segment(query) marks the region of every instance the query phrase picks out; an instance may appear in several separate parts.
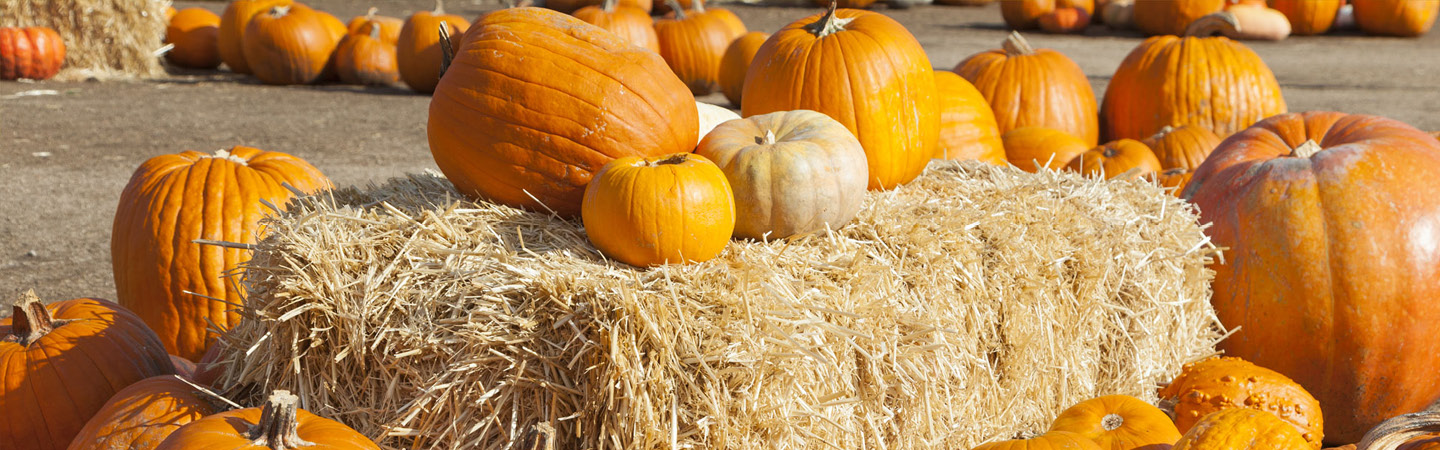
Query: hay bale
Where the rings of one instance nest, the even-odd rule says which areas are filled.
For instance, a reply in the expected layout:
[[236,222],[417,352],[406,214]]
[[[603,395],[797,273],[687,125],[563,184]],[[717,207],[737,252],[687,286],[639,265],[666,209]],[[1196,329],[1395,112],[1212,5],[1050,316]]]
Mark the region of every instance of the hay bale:
[[164,14],[165,8],[171,4],[171,0],[0,0],[0,26],[45,26],[55,29],[62,38],[67,48],[65,67],[55,79],[60,80],[151,78],[164,75],[165,71],[154,53],[161,47],[167,25]]
[[872,193],[858,219],[842,229],[788,242],[735,242],[715,261],[643,271],[608,262],[588,244],[580,224],[492,204],[464,201],[443,178],[419,175],[363,190],[351,188],[302,201],[269,225],[272,235],[261,242],[247,272],[246,320],[223,339],[233,365],[222,381],[237,398],[283,388],[304,394],[307,408],[338,419],[394,448],[485,449],[678,449],[964,449],[986,441],[1041,431],[1059,410],[1088,397],[1120,393],[1153,400],[1156,384],[1169,379],[1188,361],[1211,354],[1221,329],[1208,302],[1212,248],[1196,222],[1197,211],[1151,184],[1089,180],[1073,174],[1029,174],[1007,167],[936,162],[919,181],[890,192]]

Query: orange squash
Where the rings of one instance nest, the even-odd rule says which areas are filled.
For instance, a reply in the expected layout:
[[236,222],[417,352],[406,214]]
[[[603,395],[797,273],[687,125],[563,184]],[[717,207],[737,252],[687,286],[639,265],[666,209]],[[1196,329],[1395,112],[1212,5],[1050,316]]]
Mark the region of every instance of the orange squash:
[[1173,450],[1309,450],[1313,448],[1310,443],[1300,436],[1297,430],[1287,422],[1268,412],[1243,408],[1224,410],[1205,416],[1173,446]]
[[1002,18],[1009,27],[1015,30],[1027,30],[1039,28],[1041,17],[1060,9],[1076,8],[1084,11],[1087,20],[1095,11],[1095,0],[1006,0],[1000,2]]
[[155,450],[289,450],[293,449],[316,450],[380,450],[373,441],[341,423],[315,415],[298,407],[298,398],[287,391],[277,390],[269,398],[263,407],[241,409],[210,415],[183,426],[171,433]]
[[265,12],[276,6],[289,6],[293,0],[231,0],[222,14],[217,41],[218,50],[222,60],[233,73],[248,74],[252,73],[250,66],[245,57],[243,48],[244,36],[249,23],[255,15]]
[[1185,365],[1181,374],[1158,392],[1163,402],[1174,414],[1176,426],[1183,432],[1187,432],[1207,416],[1218,411],[1237,408],[1247,408],[1269,412],[1289,422],[1314,449],[1319,449],[1324,435],[1324,421],[1319,404],[1314,397],[1301,386],[1282,374],[1239,358],[1223,357],[1209,359]]
[[1268,0],[1268,6],[1283,13],[1290,22],[1293,35],[1310,35],[1323,34],[1330,30],[1342,5],[1345,0]]
[[648,267],[676,263],[701,262],[714,258],[726,247],[735,229],[736,215],[734,195],[723,171],[708,159],[690,152],[655,157],[625,157],[609,162],[597,172],[593,181],[586,187],[582,210],[582,218],[588,238],[602,253],[618,261],[638,267]]
[[1034,49],[1022,35],[1012,32],[1000,48],[972,55],[958,64],[953,70],[970,82],[982,93],[994,112],[1001,133],[1023,127],[1045,127],[1066,132],[1080,138],[1089,146],[1095,146],[1099,140],[1098,121],[1095,95],[1087,77],[1077,64],[1059,52],[1048,49]]
[[1074,432],[1092,440],[1103,450],[1167,450],[1182,437],[1168,415],[1157,407],[1133,397],[1124,395],[1110,395],[1087,400],[1071,407],[1060,413],[1049,428],[1050,432],[1061,431]]
[[941,107],[941,124],[937,158],[956,160],[977,160],[998,165],[1007,165],[1007,158],[993,112],[983,96],[969,82],[950,71],[934,71]]
[[1069,161],[1066,168],[1080,173],[1088,177],[1103,177],[1107,179],[1115,178],[1127,174],[1132,174],[1135,176],[1126,175],[1127,179],[1142,177],[1152,177],[1162,170],[1160,162],[1146,145],[1138,141],[1129,139],[1122,139],[1103,144],[1087,151]]
[[175,46],[165,56],[171,63],[181,67],[201,69],[213,69],[219,66],[221,60],[218,48],[220,17],[212,12],[203,8],[187,8],[176,13],[167,26],[165,41]]
[[1058,170],[1065,167],[1071,160],[1081,155],[1091,148],[1084,141],[1065,132],[1041,127],[1021,127],[1002,134],[1002,140],[1009,163],[1029,172],[1036,172],[1043,168]]
[[971,450],[1105,450],[1090,439],[1080,434],[1066,431],[1053,431],[1028,439],[1020,439],[992,442],[979,445]]
[[1191,171],[1199,166],[1220,143],[1221,139],[1207,128],[1193,125],[1185,125],[1178,127],[1164,126],[1159,132],[1143,141],[1154,153],[1160,161],[1161,167],[1166,169],[1181,168]]
[[32,79],[41,80],[51,78],[59,72],[65,60],[66,49],[62,39],[54,29],[43,27],[32,27],[18,28],[0,27],[0,80]]
[[1221,11],[1226,4],[1226,0],[1141,0],[1134,2],[1132,7],[1134,26],[1143,33],[1147,35],[1183,35],[1193,21],[1209,14]]
[[281,85],[292,84],[309,84],[319,81],[329,65],[338,41],[320,13],[302,4],[295,3],[287,6],[276,6],[253,17],[248,24],[244,37],[243,47],[246,61],[255,76],[265,83]]
[[[443,57],[439,34],[439,27],[446,27],[452,41],[456,41],[470,26],[469,21],[459,16],[446,14],[441,0],[436,0],[436,5],[433,11],[423,11],[415,13],[406,20],[397,39],[396,56],[400,77],[412,90],[426,94],[432,94],[440,78],[440,69]],[[459,48],[457,43],[451,48]]]
[[366,15],[353,17],[346,25],[348,35],[372,35],[371,27],[378,27],[380,40],[390,45],[397,45],[400,33],[404,25],[404,21],[395,17],[378,15],[378,8],[371,7]]
[[383,41],[382,28],[378,26],[370,26],[368,34],[352,34],[347,36],[335,51],[336,70],[341,81],[348,84],[369,85],[390,85],[399,81],[399,74],[396,58],[396,47]]
[[69,450],[152,450],[174,431],[182,426],[206,416],[220,412],[221,408],[215,403],[216,399],[198,390],[176,374],[148,378],[135,383],[115,394],[85,426],[70,444]]
[[770,34],[757,31],[751,31],[735,39],[727,48],[722,56],[719,68],[718,81],[720,89],[727,99],[734,105],[738,106],[742,99],[745,78],[751,63],[762,44],[769,38]]
[[660,53],[660,45],[654,21],[646,11],[632,6],[620,6],[619,0],[605,0],[601,6],[587,6],[573,12],[574,17],[600,27],[618,35],[636,45]]
[[654,26],[659,44],[659,53],[679,78],[686,83],[694,95],[706,95],[718,88],[720,61],[725,51],[733,40],[746,33],[746,27],[734,13],[723,9],[706,9],[703,1],[696,0],[694,9],[687,11],[677,8],[664,18],[655,22]]
[[1440,11],[1440,1],[1428,0],[1352,0],[1354,18],[1358,26],[1365,32],[1369,34],[1389,36],[1416,37],[1425,34],[1433,26]]

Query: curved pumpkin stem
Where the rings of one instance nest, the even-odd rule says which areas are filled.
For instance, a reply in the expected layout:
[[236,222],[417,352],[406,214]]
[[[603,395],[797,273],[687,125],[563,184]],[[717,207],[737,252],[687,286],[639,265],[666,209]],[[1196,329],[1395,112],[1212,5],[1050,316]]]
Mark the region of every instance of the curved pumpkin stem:
[[1166,125],[1156,133],[1149,138],[1150,139],[1158,140],[1162,138],[1175,130],[1173,126]]
[[852,18],[841,18],[836,15],[838,4],[837,0],[831,0],[827,8],[825,15],[819,20],[807,26],[806,29],[816,36],[816,38],[821,38],[845,30],[845,26],[854,19]]
[[675,20],[682,20],[686,19],[687,15],[684,11],[680,4],[675,0],[665,0],[666,4],[671,8],[675,15]]
[[1031,55],[1035,53],[1034,48],[1029,44],[1027,39],[1017,31],[1013,31],[1001,45],[1007,56],[1011,57],[1016,56]]
[[440,75],[443,76],[453,61],[455,52],[449,31],[449,24],[442,21],[438,28],[439,40],[439,44],[441,48],[442,59],[439,71]]
[[378,7],[371,6],[368,10],[366,16],[365,16],[367,20],[373,20],[378,12]]
[[772,145],[776,143],[776,137],[773,130],[767,129],[762,143],[765,145]]
[[1221,34],[1231,34],[1240,32],[1240,23],[1234,14],[1226,11],[1221,11],[1204,16],[1193,21],[1188,26],[1184,33],[1184,37],[1209,37]]
[[278,5],[280,6],[275,6],[270,9],[269,13],[272,17],[276,18],[280,18],[288,15],[291,9],[291,5]]
[[616,8],[618,4],[618,0],[603,0],[601,7],[602,11],[608,14],[614,13]]
[[697,13],[704,13],[705,9],[704,0],[692,0],[691,2],[693,7],[692,10]]
[[1323,149],[1319,144],[1312,140],[1307,140],[1299,146],[1293,149],[1291,156],[1308,159],[1309,158]]
[[286,450],[315,445],[300,438],[297,433],[297,421],[298,397],[285,390],[276,390],[271,394],[261,412],[261,418],[248,432],[247,438],[251,440],[253,446],[266,447],[275,450]]
[[432,15],[438,16],[446,14],[444,9],[443,0],[436,0],[434,9],[432,11]]
[[32,289],[24,293],[21,300],[13,306],[11,336],[6,336],[5,340],[25,346],[43,337],[54,330],[58,324]]
[[1369,431],[1356,446],[1356,450],[1393,450],[1414,438],[1433,433],[1440,432],[1440,399],[1422,411],[1403,415],[1386,420]]

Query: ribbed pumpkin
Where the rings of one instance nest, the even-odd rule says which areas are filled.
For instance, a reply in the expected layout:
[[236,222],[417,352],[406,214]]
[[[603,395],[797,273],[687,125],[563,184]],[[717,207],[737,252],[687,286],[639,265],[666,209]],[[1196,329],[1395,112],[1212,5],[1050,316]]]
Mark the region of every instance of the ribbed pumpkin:
[[63,450],[115,393],[136,382],[153,376],[173,374],[173,367],[162,344],[137,316],[117,305],[102,299],[82,298],[42,305],[32,290],[13,306],[13,316],[0,319],[0,407],[0,449]]
[[1201,223],[1214,223],[1207,233],[1217,245],[1231,249],[1223,264],[1216,262],[1212,302],[1222,323],[1242,329],[1219,344],[1220,349],[1291,377],[1325,404],[1325,434],[1339,442],[1354,442],[1383,419],[1419,409],[1440,396],[1435,374],[1440,372],[1440,342],[1434,340],[1440,321],[1440,255],[1431,243],[1440,215],[1440,192],[1431,181],[1440,177],[1440,142],[1406,124],[1381,117],[1322,112],[1273,116],[1224,141],[1197,171],[1185,194],[1201,209]]
[[65,44],[56,31],[46,27],[30,27],[20,28],[0,27],[0,80],[15,80],[21,78],[39,80],[51,78],[59,72],[64,63],[66,52]]
[[[603,4],[605,0],[547,0],[544,7],[567,13],[571,13],[588,6],[599,6]],[[632,7],[640,9],[649,14],[655,7],[653,0],[619,0],[618,7]],[[690,3],[690,0],[683,0],[679,3],[688,8]],[[668,12],[669,8],[667,7],[655,12],[662,13]]]
[[1183,193],[1193,176],[1193,169],[1179,167],[1163,170],[1157,177],[1157,181],[1160,186],[1167,189],[1173,196],[1183,198]]
[[661,51],[654,21],[645,10],[629,6],[619,6],[618,0],[605,0],[601,6],[587,6],[573,12],[574,17],[614,33],[636,45],[658,53]]
[[586,188],[583,201],[582,218],[588,238],[603,254],[618,261],[638,267],[649,267],[668,264],[706,261],[718,255],[730,241],[737,220],[733,194],[725,175],[712,161],[691,153],[677,153],[655,157],[623,157],[605,164]]
[[749,67],[760,47],[769,38],[770,34],[765,32],[751,31],[733,40],[722,56],[719,68],[718,81],[720,90],[731,103],[738,106],[742,100],[744,84]]
[[1141,0],[1134,2],[1132,7],[1134,26],[1143,33],[1147,35],[1180,35],[1184,33],[1192,22],[1206,15],[1223,10],[1227,0]]
[[374,450],[380,449],[373,441],[341,423],[315,415],[298,407],[298,398],[287,391],[276,390],[262,407],[241,409],[210,415],[190,423],[176,430],[158,446],[156,450]]
[[1082,139],[1088,146],[1095,146],[1099,140],[1097,108],[1094,91],[1081,68],[1063,54],[1049,49],[1033,49],[1022,35],[1012,32],[999,48],[970,56],[955,67],[954,71],[974,85],[982,94],[993,110],[1001,133],[1023,127],[1044,127],[1067,132]]
[[348,35],[372,35],[371,27],[376,27],[380,28],[379,35],[381,40],[390,45],[397,45],[400,33],[405,23],[400,18],[378,15],[378,8],[371,7],[366,15],[353,17],[346,25]]
[[166,33],[165,42],[174,44],[174,48],[165,55],[166,59],[176,66],[200,69],[215,69],[221,62],[218,45],[220,17],[207,9],[195,7],[178,11],[169,23]]
[[331,56],[338,44],[336,37],[321,14],[302,4],[295,3],[287,6],[276,6],[254,16],[247,25],[243,45],[246,60],[255,76],[265,83],[283,85],[313,83],[320,80],[331,60]]
[[722,9],[706,9],[703,1],[697,0],[693,9],[687,10],[676,9],[669,15],[655,22],[660,54],[678,77],[685,82],[694,95],[705,95],[719,88],[720,59],[732,41],[747,32],[744,24],[730,11]]
[[1289,423],[1268,412],[1243,408],[1223,410],[1204,417],[1174,445],[1173,450],[1309,450],[1313,448]]
[[971,450],[1105,450],[1093,441],[1080,434],[1066,431],[1053,431],[1028,439],[1020,439],[992,442],[976,446]]
[[119,303],[137,314],[157,333],[169,352],[195,361],[204,354],[213,337],[207,330],[207,320],[226,330],[240,319],[233,308],[243,300],[237,287],[221,275],[249,258],[249,250],[193,243],[197,239],[249,244],[256,242],[262,231],[257,222],[271,211],[261,201],[282,207],[293,195],[282,183],[306,193],[329,187],[326,177],[304,160],[285,154],[238,146],[212,155],[191,151],[154,157],[141,164],[121,194],[111,237],[112,260]]
[[1049,431],[1066,431],[1079,434],[1094,441],[1103,450],[1167,450],[1182,437],[1168,415],[1157,407],[1133,397],[1125,395],[1110,395],[1084,401],[1066,409],[1053,421]]
[[1199,166],[1220,143],[1222,139],[1207,128],[1194,125],[1184,125],[1179,127],[1164,126],[1159,132],[1143,141],[1153,152],[1159,160],[1162,167],[1166,169],[1181,168],[1191,171]]
[[1433,26],[1440,11],[1440,1],[1430,0],[1356,0],[1352,2],[1355,21],[1360,28],[1368,34],[1407,37],[1414,37],[1423,35]]
[[1087,15],[1095,13],[1094,0],[1005,0],[1000,3],[1002,18],[1009,27],[1016,30],[1028,30],[1038,28],[1041,17],[1058,9],[1077,8],[1084,10]]
[[215,403],[216,399],[200,391],[176,375],[166,375],[147,378],[135,383],[115,394],[85,426],[70,444],[69,450],[152,450],[174,431],[182,426],[206,416],[219,412],[221,408]]
[[1344,0],[1268,0],[1268,6],[1283,13],[1289,21],[1294,35],[1312,35],[1326,33],[1332,26]]
[[1160,36],[1148,38],[1128,55],[1116,71],[1105,93],[1101,108],[1101,121],[1107,139],[1145,139],[1167,126],[1196,125],[1207,128],[1222,138],[1244,129],[1258,120],[1287,111],[1277,79],[1259,56],[1243,44],[1224,37],[1198,37],[1210,31],[1196,27],[1186,37]]
[[452,41],[456,41],[452,48],[458,48],[458,40],[470,25],[469,21],[459,16],[446,14],[441,0],[436,0],[436,5],[433,11],[423,11],[415,13],[407,19],[402,27],[397,41],[396,56],[400,77],[413,91],[427,94],[432,93],[439,81],[443,54],[440,43],[439,28],[445,26]]
[[1007,165],[1007,159],[994,114],[986,100],[974,86],[958,75],[949,71],[936,71],[934,74],[940,99],[941,123],[937,158],[956,160],[978,160],[998,165]]
[[1142,177],[1151,177],[1163,170],[1159,161],[1149,147],[1139,141],[1128,138],[1109,142],[1091,149],[1069,161],[1065,168],[1080,173],[1088,177],[1103,177],[1107,179],[1115,178],[1131,172],[1133,177],[1127,175],[1126,178]]
[[1239,358],[1222,357],[1209,359],[1185,365],[1179,376],[1158,392],[1163,404],[1173,412],[1176,425],[1182,432],[1187,432],[1206,416],[1225,409],[1247,408],[1269,412],[1289,422],[1313,448],[1319,449],[1324,435],[1324,421],[1319,404],[1313,396],[1298,384],[1282,374]]
[[714,162],[724,173],[734,194],[736,213],[735,236],[756,239],[782,239],[797,235],[843,227],[858,213],[866,196],[868,180],[865,153],[858,140],[841,124],[828,116],[812,111],[800,110],[763,114],[719,124],[697,147],[696,153]]
[[383,41],[381,26],[370,26],[367,34],[352,34],[347,36],[335,51],[336,69],[341,81],[348,84],[371,85],[390,85],[399,81],[399,73],[396,60],[396,47]]
[[440,81],[430,105],[428,124],[429,147],[437,165],[462,193],[500,203],[556,213],[568,217],[578,216],[585,186],[601,166],[617,157],[659,155],[692,151],[697,141],[698,120],[694,97],[657,54],[631,44],[613,34],[562,13],[540,8],[511,8],[488,13],[468,31],[453,62]]
[[880,13],[848,9],[836,10],[833,5],[828,11],[793,22],[776,33],[761,46],[747,72],[741,107],[743,117],[788,110],[806,109],[824,113],[842,123],[855,135],[866,151],[870,176],[869,189],[889,189],[911,181],[921,173],[936,152],[939,129],[939,102],[931,63],[918,41],[899,23]]
[[1058,170],[1064,167],[1072,160],[1092,148],[1082,140],[1066,132],[1040,127],[1020,127],[1005,133],[1001,136],[1008,162],[1028,172],[1037,172],[1042,168]]
[[287,6],[291,4],[292,0],[232,0],[222,14],[217,41],[218,50],[222,60],[233,73],[248,74],[252,73],[249,63],[246,61],[243,47],[244,37],[249,23],[255,15],[267,11],[276,6]]

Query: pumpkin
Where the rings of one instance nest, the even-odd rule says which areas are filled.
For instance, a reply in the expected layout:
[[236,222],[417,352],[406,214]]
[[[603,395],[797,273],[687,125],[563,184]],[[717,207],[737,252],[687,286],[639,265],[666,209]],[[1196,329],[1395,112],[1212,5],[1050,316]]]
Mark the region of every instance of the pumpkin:
[[1065,431],[1079,434],[1094,441],[1103,450],[1167,450],[1182,436],[1166,413],[1153,405],[1127,395],[1110,395],[1084,401],[1068,408],[1057,416],[1048,431]]
[[0,413],[0,448],[36,450],[65,449],[86,424],[116,392],[135,382],[154,376],[172,374],[174,369],[159,339],[138,317],[118,305],[102,299],[81,298],[44,305],[30,290],[13,307],[13,316],[0,319],[0,400],[4,401]]
[[[1088,177],[1115,178],[1133,171],[1134,177],[1151,177],[1163,170],[1159,161],[1149,147],[1138,141],[1130,139],[1123,139],[1103,144],[1087,151],[1069,161],[1066,168]],[[1127,175],[1126,178],[1135,178]]]
[[[603,5],[605,0],[547,0],[543,6],[562,12],[571,13],[589,6],[598,6]],[[654,8],[653,0],[619,0],[617,7],[633,7],[644,11],[648,15]],[[690,0],[682,0],[681,4],[688,8]],[[668,7],[663,10],[656,12],[664,13],[669,11]]]
[[1094,0],[1008,0],[1000,2],[1002,18],[1009,27],[1015,30],[1025,30],[1034,29],[1040,26],[1040,18],[1057,10],[1075,8],[1083,10],[1087,21],[1090,14],[1095,11]]
[[315,415],[298,407],[298,398],[287,391],[277,390],[272,393],[263,407],[240,409],[210,415],[176,429],[155,450],[283,450],[294,449],[317,450],[345,450],[380,449],[374,442],[352,429],[338,422]]
[[1440,344],[1431,339],[1440,320],[1440,304],[1433,300],[1440,292],[1440,269],[1429,237],[1440,224],[1440,193],[1432,193],[1432,180],[1440,176],[1440,142],[1408,125],[1382,117],[1324,112],[1271,116],[1223,142],[1197,170],[1185,193],[1201,210],[1201,223],[1214,223],[1208,233],[1217,245],[1232,249],[1224,264],[1215,263],[1212,302],[1222,323],[1242,329],[1218,345],[1227,354],[1241,357],[1284,374],[1315,394],[1326,408],[1325,433],[1339,442],[1354,442],[1382,419],[1419,409],[1440,395],[1434,374],[1440,373]]
[[1291,423],[1314,448],[1320,449],[1323,436],[1324,423],[1319,402],[1301,386],[1282,374],[1239,358],[1220,357],[1187,364],[1171,383],[1159,391],[1162,404],[1173,412],[1177,427],[1183,432],[1187,432],[1207,415],[1226,409],[1247,408],[1269,412]]
[[1083,33],[1091,22],[1091,15],[1084,8],[1058,8],[1040,17],[1039,24],[1042,31],[1058,34],[1071,33]]
[[1335,22],[1336,17],[1344,0],[1268,0],[1268,6],[1277,10],[1286,16],[1291,28],[1292,34],[1299,35],[1313,35],[1326,33]]
[[1360,29],[1369,34],[1390,36],[1415,37],[1425,34],[1433,25],[1440,10],[1440,2],[1433,0],[1357,0],[1352,2],[1354,18]]
[[1093,441],[1080,434],[1066,431],[1053,431],[1028,439],[1018,439],[986,443],[973,448],[972,450],[1105,450]]
[[1156,177],[1159,185],[1176,197],[1182,197],[1185,188],[1189,183],[1193,176],[1193,169],[1189,169],[1181,167],[1175,167],[1163,171]]
[[243,48],[244,36],[250,22],[255,15],[265,12],[276,6],[287,6],[291,4],[292,0],[231,0],[222,14],[217,41],[217,48],[223,62],[233,73],[248,74],[252,73],[249,64],[246,60]]
[[1182,168],[1188,171],[1197,168],[1220,143],[1221,139],[1207,128],[1193,125],[1185,125],[1178,127],[1165,126],[1159,132],[1143,141],[1156,155],[1162,167],[1166,169],[1177,168]]
[[991,108],[979,91],[965,79],[950,71],[936,71],[934,74],[940,99],[941,123],[937,158],[956,160],[977,160],[998,165],[1006,165],[1007,161],[1003,143]]
[[1308,450],[1312,447],[1291,424],[1268,412],[1243,408],[1222,410],[1206,416],[1198,422],[1174,445],[1173,450]]
[[218,341],[211,346],[200,360],[194,363],[194,369],[188,377],[180,373],[177,368],[177,374],[197,384],[208,387],[214,387],[219,386],[217,382],[227,367],[228,363],[220,359],[224,353],[223,351],[223,341]]
[[1132,7],[1134,24],[1137,29],[1147,35],[1181,35],[1185,33],[1190,24],[1201,17],[1222,10],[1226,4],[1226,0],[1142,0],[1134,2]]
[[[741,115],[746,117],[780,111],[806,109],[823,113],[839,121],[858,138],[867,154],[870,189],[888,189],[909,182],[919,175],[937,151],[939,128],[939,104],[932,64],[919,43],[900,23],[876,12],[833,8],[826,11],[794,22],[777,32],[761,46],[747,72],[741,105]],[[848,89],[833,89],[837,85],[846,85]]]
[[587,6],[573,12],[574,17],[591,24],[598,26],[618,35],[636,45],[650,50],[659,53],[660,47],[654,21],[647,12],[638,8],[628,6],[620,7],[617,0],[605,0],[601,6]]
[[1223,37],[1200,37],[1194,33],[1209,32],[1197,26],[1186,37],[1160,36],[1148,38],[1128,54],[1114,74],[1102,101],[1101,118],[1107,139],[1143,139],[1156,133],[1166,126],[1196,125],[1207,128],[1222,138],[1244,129],[1258,120],[1287,111],[1279,84],[1274,75],[1257,54],[1239,42]]
[[354,16],[346,25],[347,35],[372,35],[372,28],[378,27],[380,39],[390,45],[397,45],[400,33],[405,23],[399,18],[377,15],[378,8],[372,6],[364,16]]
[[417,12],[407,19],[401,29],[397,40],[396,57],[400,78],[414,91],[427,94],[432,93],[440,80],[440,69],[443,57],[438,29],[445,26],[452,40],[456,39],[470,27],[469,21],[459,16],[446,14],[441,0],[436,0],[435,10]]
[[993,2],[996,0],[934,0],[934,3],[939,5],[958,6],[983,6]]
[[734,194],[736,212],[735,235],[751,239],[770,240],[839,228],[849,222],[859,211],[866,195],[868,180],[865,153],[858,140],[838,121],[814,111],[798,110],[757,115],[720,124],[700,144],[695,153],[712,161],[723,171]]
[[371,26],[367,34],[349,34],[336,50],[335,57],[338,75],[342,82],[349,84],[372,85],[389,85],[399,81],[399,73],[396,60],[396,47],[384,42],[380,26]]
[[[326,12],[315,10],[321,23],[330,34],[334,41],[337,49],[339,45],[349,33],[347,25],[333,15]],[[332,51],[328,57],[324,68],[317,82],[335,82],[340,81],[337,68],[337,61],[335,53]]]
[[198,390],[188,382],[176,375],[165,375],[147,378],[130,385],[110,398],[79,433],[69,446],[69,450],[153,450],[175,430],[202,417],[217,413],[221,410],[214,402],[214,398]]
[[732,12],[722,9],[705,9],[703,1],[695,1],[695,9],[688,11],[676,9],[667,17],[655,22],[654,26],[659,44],[659,53],[680,79],[685,82],[694,95],[705,95],[718,88],[718,78],[721,58],[732,41],[747,32],[745,26]]
[[1099,141],[1098,121],[1095,95],[1087,77],[1078,65],[1061,53],[1048,49],[1034,49],[1020,33],[1012,32],[999,49],[991,50],[970,56],[955,66],[954,71],[970,82],[982,93],[994,112],[1001,133],[1022,127],[1045,127],[1067,132],[1082,139],[1089,146],[1095,146]]
[[1214,28],[1222,35],[1232,39],[1243,40],[1266,40],[1275,41],[1282,40],[1289,36],[1291,29],[1289,21],[1281,12],[1267,7],[1248,4],[1239,4],[1228,7],[1224,11],[1211,14],[1196,20],[1191,26],[1207,26],[1202,23],[1215,22]]
[[51,78],[59,72],[64,63],[66,52],[64,42],[55,30],[45,27],[28,27],[22,28],[0,27],[0,80],[32,79],[41,80]]
[[171,361],[175,369],[175,374],[183,378],[192,379],[197,368],[196,363],[182,357],[174,355],[170,355]]
[[1113,0],[1105,5],[1101,10],[1101,22],[1110,28],[1119,30],[1130,29],[1134,27],[1134,0]]
[[301,159],[286,154],[239,146],[210,155],[189,151],[150,158],[137,169],[121,194],[111,237],[111,253],[119,303],[135,313],[158,334],[167,352],[193,360],[203,356],[214,337],[207,329],[210,322],[226,330],[241,318],[232,306],[243,303],[238,287],[221,276],[249,258],[249,250],[193,243],[197,239],[252,244],[258,240],[259,220],[270,212],[263,202],[282,207],[293,195],[282,183],[306,193],[329,187],[329,182],[320,171]]
[[727,108],[696,101],[698,120],[698,132],[699,140],[703,140],[716,126],[727,121],[741,118],[738,114]]
[[293,84],[309,84],[320,80],[338,43],[331,29],[326,24],[321,14],[302,4],[296,3],[285,6],[276,6],[253,17],[247,26],[243,44],[246,60],[255,76],[265,83],[282,85]]
[[831,3],[836,3],[837,8],[858,9],[863,9],[869,7],[877,1],[875,0],[840,0],[836,1],[828,0],[812,0],[812,3],[817,6],[825,7]]
[[490,201],[573,217],[579,215],[585,186],[601,166],[617,157],[655,155],[692,151],[698,140],[696,99],[657,54],[633,45],[611,33],[564,14],[542,8],[510,8],[485,14],[467,33],[449,70],[443,75],[430,104],[428,123],[429,147],[437,165],[462,193]]
[[1092,148],[1082,140],[1066,132],[1040,127],[1020,127],[1005,133],[1001,136],[1007,159],[1009,163],[1025,171],[1034,173],[1043,168],[1058,170],[1065,167],[1070,161]]
[[742,98],[745,79],[751,63],[762,44],[769,38],[770,34],[757,31],[751,31],[735,39],[727,48],[721,58],[718,75],[718,84],[721,91],[727,99],[734,105],[740,105]]
[[195,7],[179,11],[172,19],[167,27],[165,41],[175,46],[165,54],[166,59],[177,66],[200,69],[215,69],[221,62],[218,47],[220,17],[207,9]]
[[690,153],[677,153],[655,157],[623,157],[605,164],[586,187],[582,209],[582,221],[589,240],[605,255],[617,261],[639,267],[649,267],[673,263],[702,262],[716,257],[729,242],[736,224],[735,202],[731,188],[720,168],[706,158]]

